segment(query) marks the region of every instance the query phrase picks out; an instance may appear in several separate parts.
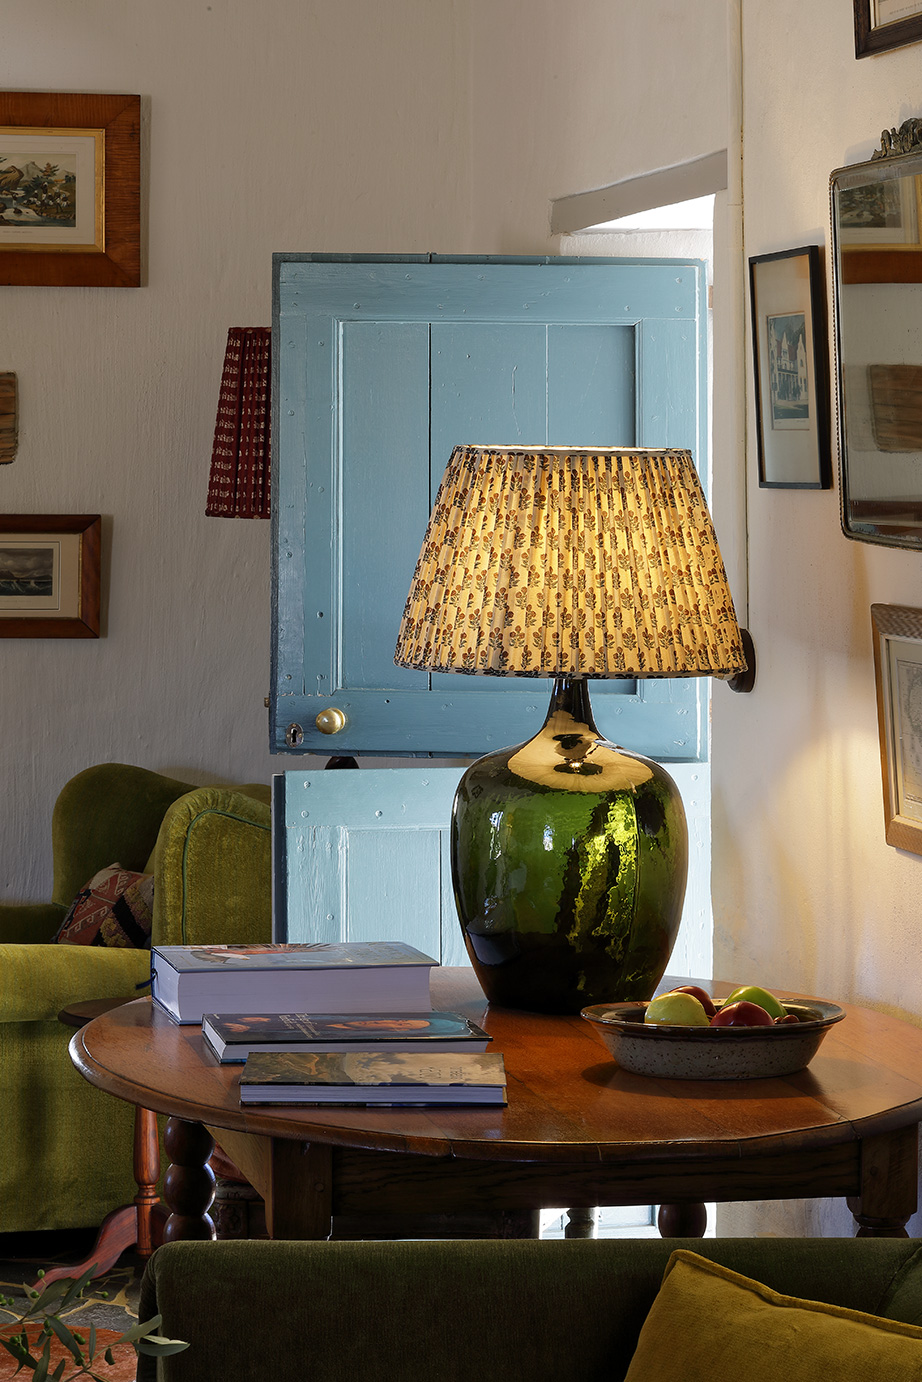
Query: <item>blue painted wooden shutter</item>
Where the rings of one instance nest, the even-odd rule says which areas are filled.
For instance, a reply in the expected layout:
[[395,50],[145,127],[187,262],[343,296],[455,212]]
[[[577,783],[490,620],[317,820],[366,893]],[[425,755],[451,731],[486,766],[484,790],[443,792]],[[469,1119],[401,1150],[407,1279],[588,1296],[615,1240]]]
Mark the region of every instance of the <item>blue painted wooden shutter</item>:
[[[273,624],[272,749],[286,753],[286,727],[297,724],[304,733],[296,752],[392,755],[475,755],[526,739],[540,726],[547,708],[548,683],[428,674],[395,668],[393,654],[399,620],[435,491],[452,449],[457,443],[685,446],[704,456],[702,264],[692,261],[380,259],[281,255],[275,262],[275,414],[273,428]],[[668,761],[704,757],[704,718],[699,682],[594,682],[593,703],[601,730],[615,741]],[[315,729],[317,712],[332,706],[345,711],[347,727],[334,737]]]
[[446,964],[468,964],[451,889],[448,840],[453,796],[462,772],[460,767],[277,774],[273,782],[274,938],[287,941],[402,940]]

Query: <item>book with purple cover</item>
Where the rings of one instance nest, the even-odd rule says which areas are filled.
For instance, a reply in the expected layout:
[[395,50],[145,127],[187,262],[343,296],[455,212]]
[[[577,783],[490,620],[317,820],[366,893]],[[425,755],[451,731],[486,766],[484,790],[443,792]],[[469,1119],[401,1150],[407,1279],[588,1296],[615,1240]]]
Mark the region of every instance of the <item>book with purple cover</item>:
[[480,1052],[486,1050],[490,1037],[481,1027],[459,1014],[431,1011],[410,1013],[326,1014],[283,1013],[261,1014],[205,1014],[201,1033],[209,1048],[221,1063],[243,1063],[252,1051],[281,1052],[307,1050],[314,1052],[347,1051],[369,1051]]
[[358,1052],[332,1052],[320,1053],[302,1051],[283,1053],[250,1053],[240,1077],[241,1104],[347,1104],[370,1105],[447,1104],[506,1104],[504,1060],[500,1053],[464,1054],[437,1054]]
[[430,1011],[429,974],[438,961],[403,942],[302,943],[230,946],[218,945],[153,947],[151,958],[151,996],[176,1022],[200,1023],[205,1013],[326,1012],[350,1013]]

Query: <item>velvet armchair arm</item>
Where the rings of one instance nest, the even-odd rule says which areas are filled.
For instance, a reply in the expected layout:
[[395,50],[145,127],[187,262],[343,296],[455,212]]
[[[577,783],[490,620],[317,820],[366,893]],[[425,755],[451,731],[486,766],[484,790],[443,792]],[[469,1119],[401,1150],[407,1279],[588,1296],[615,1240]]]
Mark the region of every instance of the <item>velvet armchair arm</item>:
[[[14,1023],[54,1021],[62,1008],[74,1002],[133,994],[138,984],[143,984],[150,976],[150,953],[146,950],[48,944],[11,944],[3,945],[0,955],[0,1023]],[[142,996],[148,990],[140,989],[137,996]]]
[[0,904],[0,944],[15,943],[35,944],[51,941],[67,912],[67,908],[60,903],[44,903]]

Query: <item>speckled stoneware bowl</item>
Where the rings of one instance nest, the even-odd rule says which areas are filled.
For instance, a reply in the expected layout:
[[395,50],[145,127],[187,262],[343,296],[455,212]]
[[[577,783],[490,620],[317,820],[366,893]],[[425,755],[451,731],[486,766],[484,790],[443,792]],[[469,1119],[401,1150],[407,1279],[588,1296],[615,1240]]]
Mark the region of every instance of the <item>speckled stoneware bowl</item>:
[[783,1002],[786,1011],[799,1017],[798,1023],[764,1027],[696,1027],[643,1023],[646,1003],[626,1002],[593,1005],[582,1010],[581,1016],[590,1022],[618,1064],[624,1069],[637,1074],[677,1079],[724,1080],[775,1077],[791,1074],[809,1065],[829,1027],[846,1016],[842,1008],[832,1003],[811,999],[798,1002]]

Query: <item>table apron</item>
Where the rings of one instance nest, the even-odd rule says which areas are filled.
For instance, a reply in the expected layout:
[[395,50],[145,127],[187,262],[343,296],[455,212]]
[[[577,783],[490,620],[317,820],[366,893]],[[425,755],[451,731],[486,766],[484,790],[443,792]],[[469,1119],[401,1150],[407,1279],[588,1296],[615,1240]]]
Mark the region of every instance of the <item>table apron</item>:
[[728,1201],[858,1195],[861,1187],[861,1153],[858,1141],[843,1145],[741,1160],[738,1154],[701,1159],[612,1164],[518,1163],[409,1156],[334,1148],[332,1159],[332,1213],[416,1212],[451,1212],[471,1209],[521,1209],[633,1205],[668,1202]]

